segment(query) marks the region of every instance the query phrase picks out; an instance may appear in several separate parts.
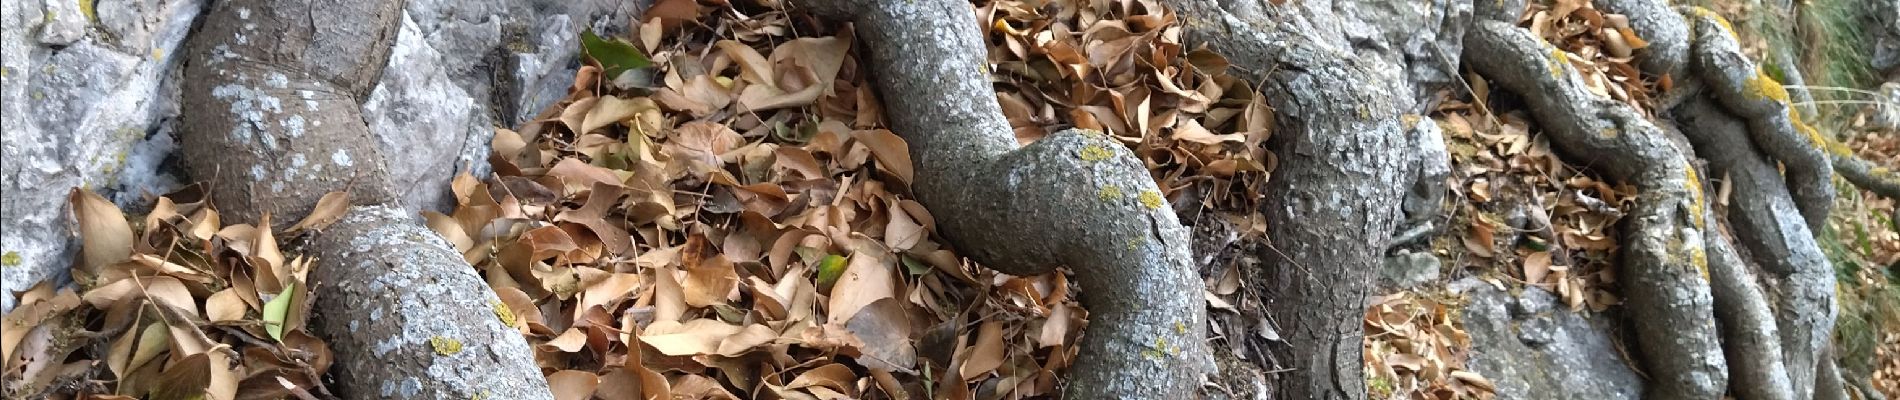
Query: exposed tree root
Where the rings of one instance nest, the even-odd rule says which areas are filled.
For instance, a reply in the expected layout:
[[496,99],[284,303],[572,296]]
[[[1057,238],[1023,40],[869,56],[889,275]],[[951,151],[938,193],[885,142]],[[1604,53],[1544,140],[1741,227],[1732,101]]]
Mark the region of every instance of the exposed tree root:
[[1830,143],[1828,151],[1836,172],[1847,181],[1855,185],[1873,192],[1880,196],[1895,199],[1900,199],[1900,176],[1890,169],[1878,166],[1864,159],[1854,156],[1851,151],[1844,146],[1837,143]]
[[314,330],[335,348],[337,381],[330,386],[345,398],[548,399],[551,395],[523,337],[496,317],[495,296],[453,249],[396,205],[383,158],[358,106],[378,79],[391,48],[401,10],[398,0],[229,0],[215,3],[188,44],[182,95],[186,108],[183,138],[186,168],[195,178],[214,181],[213,198],[223,214],[238,222],[255,222],[273,213],[281,226],[314,209],[325,192],[350,190],[357,208],[316,238],[311,253],[325,262],[312,273],[312,288],[319,293]]
[[903,136],[918,167],[913,192],[937,216],[940,232],[972,258],[1008,274],[1027,275],[1045,273],[1060,265],[1070,265],[1083,289],[1082,302],[1092,317],[1064,392],[1068,398],[1170,399],[1194,397],[1214,363],[1205,343],[1206,313],[1201,284],[1188,251],[1188,231],[1177,221],[1151,176],[1130,150],[1104,135],[1070,129],[1018,149],[987,78],[983,48],[967,3],[951,0],[816,0],[804,4],[823,14],[852,19],[894,131]]
[[1533,114],[1559,150],[1588,161],[1590,166],[1617,180],[1635,185],[1640,194],[1623,230],[1622,265],[1618,273],[1631,317],[1644,322],[1635,326],[1645,365],[1655,385],[1648,389],[1650,397],[1669,399],[1714,399],[1724,392],[1730,379],[1715,327],[1703,238],[1705,200],[1692,165],[1665,133],[1626,105],[1590,93],[1556,49],[1505,21],[1481,21],[1466,34],[1465,62],[1502,87],[1525,97]]
[[[1754,274],[1733,247],[1730,238],[1719,227],[1704,234],[1708,252],[1712,295],[1715,301],[1716,320],[1721,330],[1724,354],[1730,365],[1730,392],[1738,398],[1754,400],[1793,400],[1793,390],[1783,357],[1778,326],[1772,307]],[[1717,220],[1712,209],[1704,211],[1705,218],[1711,221]]]
[[1799,111],[1792,106],[1790,96],[1781,83],[1772,78],[1742,53],[1728,22],[1706,9],[1694,8],[1689,11],[1692,21],[1692,66],[1705,85],[1708,94],[1722,104],[1729,113],[1746,120],[1753,144],[1762,153],[1781,163],[1786,170],[1784,179],[1796,205],[1809,226],[1823,226],[1833,201],[1832,169],[1824,150],[1827,140],[1818,130],[1800,121]]
[[1329,3],[1299,2],[1176,0],[1165,2],[1187,22],[1186,42],[1205,46],[1235,62],[1241,76],[1258,83],[1276,114],[1275,134],[1269,145],[1280,160],[1264,196],[1272,201],[1261,210],[1268,220],[1270,248],[1261,258],[1265,265],[1248,278],[1265,304],[1271,327],[1284,340],[1270,345],[1274,367],[1298,370],[1275,383],[1276,399],[1355,399],[1364,397],[1361,345],[1364,330],[1359,319],[1374,272],[1379,268],[1386,245],[1401,218],[1398,207],[1412,181],[1442,179],[1414,162],[1445,163],[1412,153],[1401,113],[1410,98],[1394,93],[1402,90],[1404,79],[1383,75],[1379,57],[1358,57]]
[[[1663,103],[1688,140],[1688,147],[1671,147],[1665,138],[1675,134],[1672,124],[1658,125],[1580,89],[1548,46],[1503,22],[1487,22],[1466,37],[1469,64],[1507,89],[1526,97],[1539,121],[1562,152],[1596,158],[1592,165],[1614,178],[1634,183],[1643,194],[1626,229],[1625,274],[1656,274],[1672,264],[1647,257],[1646,229],[1701,235],[1702,249],[1685,249],[1705,270],[1720,330],[1726,371],[1693,368],[1692,357],[1713,340],[1704,326],[1680,324],[1668,318],[1708,318],[1709,309],[1652,286],[1658,283],[1694,286],[1701,281],[1677,275],[1674,281],[1626,275],[1623,286],[1637,329],[1646,367],[1659,386],[1650,390],[1667,398],[1714,398],[1726,392],[1742,399],[1808,399],[1831,396],[1840,384],[1825,353],[1834,324],[1832,269],[1816,244],[1809,226],[1824,223],[1833,198],[1832,175],[1837,168],[1848,176],[1854,160],[1801,120],[1785,89],[1742,55],[1727,22],[1704,9],[1685,9],[1679,15],[1662,2],[1650,0],[1596,0],[1601,10],[1629,15],[1632,27],[1651,44],[1638,60],[1645,73],[1675,78],[1677,90]],[[1722,219],[1701,196],[1701,175],[1725,177],[1735,194]],[[1656,213],[1655,199],[1686,206],[1695,221],[1670,226],[1642,216]],[[1710,173],[1698,175],[1686,157],[1706,158]],[[1710,372],[1727,374],[1710,387],[1703,378]],[[1735,249],[1723,227],[1729,227],[1746,252]],[[1633,143],[1614,155],[1618,143]],[[1683,345],[1699,346],[1685,356]],[[1686,179],[1663,178],[1684,174]]]
[[[1735,192],[1746,194],[1732,197],[1727,220],[1756,263],[1772,275],[1776,318],[1772,325],[1744,326],[1742,321],[1733,321],[1739,329],[1778,331],[1781,351],[1792,398],[1805,399],[1810,397],[1817,352],[1832,330],[1831,302],[1833,279],[1831,271],[1802,219],[1798,217],[1773,164],[1757,153],[1743,134],[1743,122],[1726,114],[1710,99],[1696,98],[1679,107],[1675,114],[1700,155],[1709,162],[1711,174],[1726,177]],[[1737,393],[1776,393],[1779,389],[1751,388]],[[1737,383],[1764,383],[1772,381],[1746,381],[1738,379]],[[1754,356],[1767,356],[1771,354],[1764,350]]]

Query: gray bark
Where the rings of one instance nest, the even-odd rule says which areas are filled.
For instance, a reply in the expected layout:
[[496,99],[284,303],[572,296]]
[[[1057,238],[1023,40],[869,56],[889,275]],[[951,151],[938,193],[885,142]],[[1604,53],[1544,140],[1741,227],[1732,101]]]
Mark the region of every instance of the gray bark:
[[1642,323],[1635,326],[1646,369],[1656,384],[1650,386],[1650,397],[1670,399],[1712,399],[1721,395],[1728,384],[1727,368],[1713,320],[1713,302],[1705,275],[1707,269],[1702,234],[1707,222],[1700,209],[1707,206],[1686,156],[1668,139],[1666,133],[1623,104],[1591,94],[1574,76],[1568,64],[1549,54],[1556,50],[1508,22],[1480,21],[1466,36],[1466,62],[1503,88],[1525,97],[1533,114],[1560,152],[1577,157],[1613,179],[1635,185],[1639,192],[1635,207],[1624,220],[1620,276],[1630,316]]
[[1742,53],[1734,35],[1712,14],[1695,12],[1692,16],[1693,66],[1713,97],[1731,113],[1747,121],[1749,134],[1758,150],[1782,164],[1786,170],[1784,179],[1795,203],[1808,226],[1823,226],[1833,202],[1834,190],[1831,184],[1832,168],[1825,152],[1826,140],[1816,129],[1801,122],[1788,92]]
[[1294,372],[1277,376],[1276,398],[1364,399],[1360,318],[1372,280],[1380,267],[1385,246],[1400,221],[1399,205],[1405,197],[1405,189],[1420,175],[1407,170],[1418,165],[1407,149],[1408,137],[1398,116],[1409,108],[1411,93],[1394,93],[1404,85],[1384,59],[1357,55],[1338,11],[1361,3],[1289,2],[1279,6],[1268,2],[1181,0],[1168,2],[1187,23],[1187,42],[1205,45],[1243,67],[1240,76],[1256,82],[1275,111],[1275,134],[1268,144],[1280,161],[1264,192],[1271,201],[1261,210],[1268,220],[1268,248],[1260,255],[1264,265],[1248,274],[1256,297],[1264,300],[1269,326],[1256,328],[1276,332],[1281,339],[1267,345],[1276,368],[1291,368]]
[[324,263],[312,272],[313,287],[318,289],[312,326],[319,337],[325,338],[338,357],[331,371],[336,383],[330,387],[344,398],[521,399],[551,399],[549,389],[522,334],[500,321],[492,307],[498,298],[446,240],[416,222],[400,206],[361,206],[317,237],[313,249]]
[[1068,398],[1192,399],[1213,364],[1205,342],[1206,313],[1201,284],[1188,249],[1188,236],[1140,161],[1126,147],[1098,133],[1067,130],[1018,149],[986,75],[983,46],[967,4],[953,0],[830,0],[804,3],[824,15],[850,18],[854,23],[893,130],[904,136],[917,167],[913,192],[938,217],[940,232],[963,253],[991,268],[1017,275],[1043,274],[1062,264],[1072,267],[1083,290],[1082,302],[1092,317],[1064,392]]
[[395,35],[402,4],[395,0],[235,0],[216,3],[188,44],[182,99],[196,112],[187,113],[184,133],[186,170],[198,179],[212,180],[214,201],[231,222],[255,222],[270,214],[279,227],[288,225],[313,209],[320,195],[346,189],[359,207],[316,239],[312,254],[325,262],[312,273],[318,334],[336,351],[333,388],[346,398],[498,398],[545,399],[551,396],[523,337],[497,319],[488,301],[496,297],[449,245],[401,211],[397,189],[386,176],[387,166],[359,106],[378,81]]

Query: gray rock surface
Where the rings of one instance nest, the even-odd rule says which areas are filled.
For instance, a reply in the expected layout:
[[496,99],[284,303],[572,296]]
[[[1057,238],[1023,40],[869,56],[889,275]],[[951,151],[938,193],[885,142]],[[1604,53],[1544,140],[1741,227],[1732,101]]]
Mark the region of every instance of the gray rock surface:
[[1451,87],[1458,81],[1457,58],[1462,51],[1464,31],[1472,18],[1471,2],[1434,0],[1430,1],[1363,1],[1337,2],[1335,6],[1344,26],[1342,30],[1354,46],[1364,46],[1358,54],[1385,57],[1388,64],[1402,69],[1400,80],[1411,83],[1409,92],[1401,92],[1401,112],[1421,114],[1438,90]]
[[[47,279],[62,279],[77,245],[70,230],[64,195],[74,186],[103,191],[129,209],[141,208],[144,201],[177,185],[159,164],[176,145],[171,132],[178,115],[177,63],[172,58],[204,7],[204,0],[97,0],[92,10],[81,10],[82,2],[69,0],[7,1],[0,4],[0,120],[6,132],[0,139],[0,191],[5,192],[0,216],[0,313],[13,308],[13,293]],[[389,66],[365,104],[365,115],[389,157],[391,177],[409,192],[401,194],[409,211],[447,208],[448,181],[458,170],[486,174],[486,149],[494,126],[515,126],[564,96],[578,65],[578,33],[589,27],[605,33],[625,33],[639,2],[608,0],[410,0]]]
[[1551,293],[1540,288],[1528,288],[1515,297],[1474,278],[1467,278],[1449,285],[1454,292],[1462,292],[1467,301],[1462,311],[1462,318],[1472,343],[1471,357],[1466,365],[1496,383],[1499,399],[1639,400],[1643,392],[1643,379],[1622,359],[1609,330],[1615,322],[1599,316],[1587,317],[1570,311]]
[[[161,150],[169,138],[146,139],[176,113],[177,86],[164,84],[177,65],[172,58],[204,3],[200,0],[100,0],[88,11],[78,1],[0,1],[0,126],[5,126],[0,141],[0,193],[0,277],[5,293],[0,296],[0,310],[11,310],[13,294],[46,279],[62,279],[74,253],[64,196],[72,188],[113,189],[129,194],[166,191],[162,179],[153,179],[155,161],[164,157],[147,151],[133,151],[132,145],[144,141]],[[133,203],[141,196],[123,194],[114,198]]]
[[1410,289],[1434,281],[1439,277],[1441,270],[1441,263],[1439,259],[1428,251],[1416,252],[1411,252],[1407,250],[1401,250],[1396,254],[1385,258],[1385,263],[1380,275],[1380,286],[1389,289]]
[[1900,0],[1872,0],[1875,5],[1873,18],[1876,23],[1870,33],[1876,38],[1873,42],[1874,54],[1870,64],[1877,70],[1888,70],[1890,77],[1900,75]]
[[495,126],[512,127],[530,119],[549,104],[564,97],[579,63],[578,34],[588,28],[607,33],[625,32],[638,2],[607,0],[410,0],[405,6],[405,16],[389,63],[379,84],[364,104],[365,118],[383,145],[394,184],[410,190],[402,195],[407,208],[446,211],[452,204],[448,182],[459,171],[467,170],[480,177],[487,173],[487,148]]

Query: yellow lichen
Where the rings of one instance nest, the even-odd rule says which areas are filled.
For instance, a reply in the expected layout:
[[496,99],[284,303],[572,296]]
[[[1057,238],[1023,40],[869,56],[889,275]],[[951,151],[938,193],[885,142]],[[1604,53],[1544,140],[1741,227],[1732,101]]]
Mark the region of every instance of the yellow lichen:
[[1130,238],[1126,241],[1126,248],[1129,250],[1134,250],[1146,242],[1146,238],[1142,236],[1138,236]]
[[1700,247],[1696,247],[1690,250],[1690,261],[1694,267],[1696,267],[1700,275],[1705,281],[1709,280],[1709,273],[1706,254],[1705,250]]
[[497,299],[490,301],[491,309],[496,317],[507,326],[514,328],[520,328],[517,317],[510,307],[501,301]]
[[1598,133],[1601,137],[1608,138],[1614,138],[1618,135],[1618,131],[1614,128],[1607,128],[1600,129]]
[[1092,162],[1106,160],[1113,157],[1113,152],[1104,146],[1091,144],[1084,147],[1078,151],[1078,155],[1082,160]]
[[430,345],[437,354],[444,356],[452,355],[458,353],[462,350],[462,343],[458,340],[442,336],[435,336],[430,339]]
[[1563,78],[1565,72],[1564,67],[1570,63],[1568,53],[1561,49],[1552,46],[1550,47],[1551,55],[1551,59],[1547,62],[1552,79],[1559,79]]
[[1187,332],[1187,326],[1183,322],[1177,321],[1174,324],[1175,333],[1184,334]]
[[1142,205],[1150,209],[1160,209],[1165,203],[1158,191],[1152,190],[1143,190],[1139,195],[1139,200]]
[[3,254],[5,255],[0,255],[0,266],[6,267],[19,266],[22,262],[22,256],[16,251],[8,251]]
[[1114,185],[1106,185],[1101,187],[1098,193],[1099,199],[1103,201],[1110,201],[1118,199],[1123,195],[1121,188]]
[[1705,227],[1704,212],[1705,208],[1705,195],[1696,169],[1692,166],[1685,166],[1686,183],[1691,196],[1690,210],[1689,211],[1692,215],[1690,217],[1696,227],[1701,228]]
[[[1707,8],[1698,6],[1690,9],[1691,13],[1696,16],[1710,19],[1719,25],[1724,31],[1728,35],[1733,39],[1739,40],[1732,23],[1718,13]],[[1696,25],[1691,24],[1692,27]]]
[[152,58],[155,60],[162,60],[164,57],[164,50],[161,48],[154,48],[152,51]]
[[1820,131],[1811,125],[1805,124],[1796,110],[1791,107],[1786,110],[1791,125],[1812,147],[1827,150],[1831,141],[1822,135]]
[[1751,100],[1771,100],[1781,103],[1788,103],[1790,98],[1782,84],[1758,69],[1755,75],[1744,81],[1744,95]]
[[97,22],[98,18],[96,13],[95,0],[77,0],[81,13],[86,16],[89,22]]

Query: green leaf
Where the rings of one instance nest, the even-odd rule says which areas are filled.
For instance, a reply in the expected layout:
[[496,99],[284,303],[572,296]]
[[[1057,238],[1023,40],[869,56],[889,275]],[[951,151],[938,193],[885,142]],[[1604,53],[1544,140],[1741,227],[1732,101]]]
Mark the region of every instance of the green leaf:
[[263,316],[267,332],[275,339],[281,342],[283,337],[283,332],[288,314],[295,292],[296,283],[292,282],[283,292],[276,296],[264,305]]
[[935,268],[918,260],[908,255],[903,255],[901,258],[901,263],[906,267],[906,271],[911,275],[915,276],[924,274],[930,272]]
[[619,40],[603,38],[589,30],[583,32],[582,41],[586,54],[597,62],[606,71],[605,79],[612,79],[627,70],[647,67],[651,62],[632,44]]
[[827,255],[818,265],[818,285],[821,289],[831,287],[841,276],[847,268],[846,258],[838,255]]
[[808,265],[816,265],[826,256],[830,254],[824,250],[803,246],[797,246],[794,250],[799,257],[800,261]]

